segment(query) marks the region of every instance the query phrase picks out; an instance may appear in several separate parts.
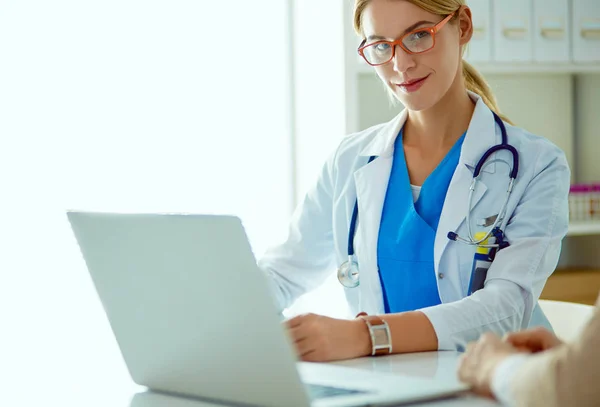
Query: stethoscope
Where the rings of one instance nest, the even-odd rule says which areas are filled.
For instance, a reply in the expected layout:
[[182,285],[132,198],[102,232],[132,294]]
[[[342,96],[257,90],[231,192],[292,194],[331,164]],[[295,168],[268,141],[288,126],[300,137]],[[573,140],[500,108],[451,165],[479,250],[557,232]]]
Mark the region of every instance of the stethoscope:
[[[519,163],[519,156],[517,150],[508,143],[507,135],[505,125],[497,114],[493,113],[495,121],[500,128],[502,137],[502,143],[492,147],[485,152],[475,167],[469,193],[468,204],[468,209],[466,218],[467,222],[468,237],[464,238],[460,236],[455,232],[449,232],[447,236],[451,240],[474,246],[489,248],[495,252],[491,254],[492,259],[496,252],[510,245],[506,240],[503,231],[499,228],[505,216],[508,203],[518,173]],[[486,162],[491,155],[502,150],[506,150],[510,152],[513,159],[513,163],[509,178],[510,178],[504,202],[498,215],[490,228],[483,238],[475,239],[471,227],[471,214],[473,194],[480,179],[481,172],[486,165]],[[349,229],[348,240],[348,260],[340,265],[337,272],[337,276],[340,283],[347,288],[356,288],[359,284],[359,265],[354,259],[354,238],[356,229],[358,214],[358,201],[355,201],[354,208]],[[486,243],[492,235],[494,238],[494,243],[490,244]],[[377,156],[370,156],[368,163],[372,162]]]

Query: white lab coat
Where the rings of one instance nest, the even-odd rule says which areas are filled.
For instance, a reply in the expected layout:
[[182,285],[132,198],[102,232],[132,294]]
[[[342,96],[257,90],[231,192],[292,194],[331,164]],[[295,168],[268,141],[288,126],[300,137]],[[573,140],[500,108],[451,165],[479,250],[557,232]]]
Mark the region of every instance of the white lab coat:
[[[562,241],[568,230],[568,194],[570,182],[570,171],[564,153],[549,141],[506,123],[508,142],[519,151],[519,170],[502,228],[511,245],[498,253],[488,272],[484,288],[467,297],[475,247],[448,240],[447,233],[455,230],[462,236],[467,236],[466,219],[468,196],[474,167],[486,150],[501,142],[501,133],[490,110],[478,95],[469,93],[476,105],[463,145],[459,162],[450,184],[441,215],[434,244],[434,265],[439,294],[442,304],[421,310],[430,320],[436,332],[440,350],[460,350],[486,330],[501,334],[533,325],[549,325],[537,302],[546,281],[557,265]],[[393,158],[394,141],[408,114],[404,111],[391,121],[345,137],[325,164],[316,185],[309,191],[293,215],[285,242],[268,250],[259,261],[259,267],[270,276],[276,300],[281,309],[289,307],[298,296],[316,287],[342,263],[347,260],[347,241],[350,222],[356,198],[359,206],[359,219],[354,242],[356,257],[360,267],[360,286],[344,290],[352,313],[364,311],[371,315],[385,313],[377,262],[377,245],[380,220]],[[498,214],[507,192],[509,166],[499,162],[493,162],[486,167],[473,199],[472,220],[473,233],[480,230],[475,221]],[[495,154],[490,161],[497,159],[512,163],[510,153],[502,151]],[[368,158],[373,155],[379,157],[367,165]]]

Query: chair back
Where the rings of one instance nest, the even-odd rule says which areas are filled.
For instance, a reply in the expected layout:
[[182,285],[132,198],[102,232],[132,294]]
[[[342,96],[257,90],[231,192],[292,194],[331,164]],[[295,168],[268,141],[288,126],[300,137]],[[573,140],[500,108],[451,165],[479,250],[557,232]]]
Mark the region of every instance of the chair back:
[[557,337],[564,341],[570,341],[576,338],[590,319],[593,313],[594,307],[590,305],[550,300],[539,300],[539,304],[541,308],[551,324]]

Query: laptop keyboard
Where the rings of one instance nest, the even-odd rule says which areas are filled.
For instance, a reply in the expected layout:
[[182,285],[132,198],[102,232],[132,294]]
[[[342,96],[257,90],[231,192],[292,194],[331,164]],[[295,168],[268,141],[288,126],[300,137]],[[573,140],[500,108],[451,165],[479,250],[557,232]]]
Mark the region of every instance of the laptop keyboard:
[[333,387],[326,386],[314,384],[306,384],[307,391],[311,400],[334,397],[339,396],[343,396],[355,394],[363,394],[368,392],[359,390],[355,390]]

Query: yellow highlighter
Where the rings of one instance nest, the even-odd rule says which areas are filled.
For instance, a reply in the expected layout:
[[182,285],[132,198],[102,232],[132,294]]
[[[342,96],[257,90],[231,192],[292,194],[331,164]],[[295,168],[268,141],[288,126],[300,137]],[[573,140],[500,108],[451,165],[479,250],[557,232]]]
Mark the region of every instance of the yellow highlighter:
[[[488,270],[491,265],[493,260],[490,256],[490,248],[477,246],[473,262],[469,286],[468,295],[469,295],[484,287],[485,282]],[[494,244],[496,240],[494,236],[491,236],[479,244],[486,245]],[[474,235],[475,241],[478,241],[486,236],[487,232],[479,232]]]

